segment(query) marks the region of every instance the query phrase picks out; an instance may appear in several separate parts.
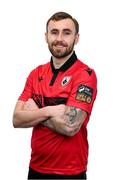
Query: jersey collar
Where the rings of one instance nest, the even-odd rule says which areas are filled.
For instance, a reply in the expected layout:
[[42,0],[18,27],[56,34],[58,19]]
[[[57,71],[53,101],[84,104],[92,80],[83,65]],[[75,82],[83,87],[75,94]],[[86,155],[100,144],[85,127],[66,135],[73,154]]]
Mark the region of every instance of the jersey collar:
[[74,51],[70,58],[58,69],[54,69],[56,68],[54,67],[52,57],[51,58],[51,64],[52,72],[54,73],[58,73],[60,71],[65,71],[69,69],[77,60],[77,55],[76,57],[75,51]]

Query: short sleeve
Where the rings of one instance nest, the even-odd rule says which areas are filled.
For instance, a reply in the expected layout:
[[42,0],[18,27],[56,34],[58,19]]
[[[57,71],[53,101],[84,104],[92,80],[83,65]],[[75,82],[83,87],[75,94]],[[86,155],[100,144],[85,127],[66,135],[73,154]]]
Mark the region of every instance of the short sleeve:
[[32,94],[33,90],[32,92],[33,87],[32,89],[33,85],[32,81],[33,83],[32,73],[32,71],[27,78],[24,89],[22,93],[19,98],[19,100],[26,101],[30,98],[32,97]]
[[69,106],[74,106],[83,110],[89,113],[90,115],[93,105],[93,104],[95,100],[97,92],[97,78],[94,70],[90,69],[85,69],[87,70],[81,70],[83,71],[78,74],[77,73],[73,80],[73,84],[71,90],[70,95],[68,99],[67,104]]

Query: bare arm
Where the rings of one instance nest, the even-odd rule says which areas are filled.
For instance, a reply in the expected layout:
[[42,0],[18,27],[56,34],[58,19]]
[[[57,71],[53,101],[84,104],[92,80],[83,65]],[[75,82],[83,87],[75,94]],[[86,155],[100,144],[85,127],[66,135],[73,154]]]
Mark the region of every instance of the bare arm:
[[17,128],[22,128],[33,127],[43,121],[51,117],[53,112],[57,114],[57,113],[61,113],[61,115],[64,111],[63,108],[64,110],[64,105],[60,105],[57,107],[49,106],[39,109],[35,103],[32,99],[31,99],[26,102],[22,101],[19,100],[16,104],[13,116],[13,125],[15,128],[19,127]]
[[[41,109],[40,110],[32,99],[29,99],[27,102],[23,103],[22,107],[20,107],[20,111],[19,112],[19,108],[15,108],[16,112],[17,119],[16,120],[14,116],[14,120],[13,122],[17,124],[17,127],[29,127],[34,126],[40,123],[52,130],[63,135],[72,136],[76,134],[80,129],[87,115],[88,114],[84,111],[80,109],[76,108],[72,106],[59,105],[46,107]],[[33,115],[35,114],[35,117],[38,116],[37,119],[34,119]],[[45,118],[43,113],[46,113],[45,116]],[[47,114],[49,115],[46,116],[46,115]],[[15,117],[15,112],[14,115]],[[26,117],[26,121],[25,119]]]
[[61,117],[63,118],[56,116],[58,117],[54,117],[42,122],[43,125],[49,128],[54,131],[64,135],[71,136],[75,135],[80,129],[87,115],[88,114],[84,111],[80,109],[76,108],[72,106],[66,106],[66,109],[63,116]]

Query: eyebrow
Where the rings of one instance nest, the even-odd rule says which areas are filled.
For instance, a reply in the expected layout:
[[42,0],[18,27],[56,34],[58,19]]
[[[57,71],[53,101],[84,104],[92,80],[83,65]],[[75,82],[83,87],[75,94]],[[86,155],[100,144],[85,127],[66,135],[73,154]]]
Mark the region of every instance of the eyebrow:
[[[62,30],[65,32],[68,31],[69,32],[73,32],[69,29],[67,28]],[[51,30],[51,32],[55,31],[59,31],[59,30],[54,28],[54,29]]]
[[72,32],[72,30],[71,30],[67,28],[62,30],[65,31]]

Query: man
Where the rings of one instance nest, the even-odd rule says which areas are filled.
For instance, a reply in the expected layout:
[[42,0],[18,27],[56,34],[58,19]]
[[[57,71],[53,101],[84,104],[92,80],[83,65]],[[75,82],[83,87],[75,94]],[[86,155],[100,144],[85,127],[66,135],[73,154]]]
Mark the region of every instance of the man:
[[87,132],[86,127],[90,116],[97,91],[97,82],[94,70],[90,68],[78,59],[74,51],[74,46],[78,43],[79,37],[79,23],[72,16],[64,12],[57,12],[48,21],[46,27],[46,32],[45,36],[48,47],[52,55],[51,61],[46,64],[39,66],[31,72],[27,79],[24,89],[16,104],[13,117],[13,123],[14,127],[21,128],[33,127],[33,130],[31,144],[32,150],[29,170],[28,179],[86,179],[86,175],[88,158],[88,149]]

